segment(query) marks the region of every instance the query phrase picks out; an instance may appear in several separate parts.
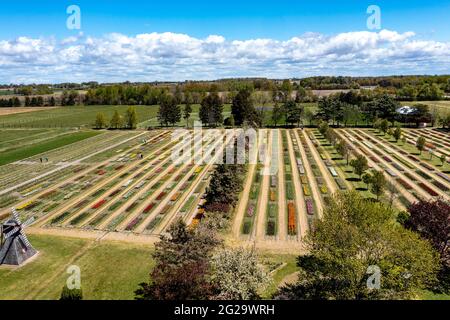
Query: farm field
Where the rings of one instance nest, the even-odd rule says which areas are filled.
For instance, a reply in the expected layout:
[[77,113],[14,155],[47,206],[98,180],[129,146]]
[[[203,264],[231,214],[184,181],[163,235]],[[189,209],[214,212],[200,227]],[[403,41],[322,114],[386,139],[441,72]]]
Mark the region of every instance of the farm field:
[[[33,216],[36,220],[29,232],[40,234],[70,235],[88,238],[101,233],[109,239],[135,238],[139,241],[152,243],[179,217],[195,228],[203,217],[202,200],[215,165],[208,163],[173,163],[171,158],[172,148],[176,142],[171,140],[171,130],[105,132],[45,153],[48,162],[41,163],[42,153],[0,167],[0,217],[8,216],[10,207],[16,207],[24,221]],[[232,238],[240,242],[256,243],[261,249],[279,249],[290,253],[302,247],[302,238],[313,225],[315,219],[320,219],[329,197],[338,190],[356,189],[366,198],[376,199],[374,195],[316,129],[261,129],[259,143],[269,156],[248,167],[244,188],[234,214]],[[383,171],[395,190],[394,206],[401,211],[416,200],[437,197],[450,198],[449,166],[416,159],[415,150],[404,149],[403,144],[390,141],[371,129],[341,129],[336,131],[356,152],[367,156],[371,168]],[[223,147],[227,130],[221,130],[222,140],[210,141],[206,139],[195,144],[206,150]],[[441,152],[448,152],[447,142],[450,138],[439,133],[424,131],[430,138],[433,134],[440,138]],[[206,157],[208,152],[199,153],[197,147],[192,156]],[[389,202],[389,194],[387,190],[381,197],[381,201]],[[405,136],[421,134],[413,130],[405,130]],[[38,130],[34,133],[38,137],[43,133]]]
[[[45,137],[40,133],[35,139],[27,134],[28,138],[25,140],[9,139],[1,140],[0,145],[5,145],[11,142],[11,145],[5,147],[1,152],[0,161],[0,165],[11,163],[17,161],[59,148],[77,142],[93,137],[101,133],[100,132],[88,131],[79,131],[75,132],[70,132],[62,134],[55,134],[51,132],[44,132]],[[7,134],[8,132],[4,130],[0,130],[0,135]],[[22,131],[20,134],[24,134]]]
[[[26,108],[33,109],[34,112],[22,113],[15,114],[10,111],[17,108],[0,108],[0,112],[4,109],[9,109],[4,114],[0,113],[0,129],[4,128],[8,129],[13,128],[84,128],[92,128],[97,113],[104,113],[108,123],[116,109],[122,116],[129,106],[118,105],[120,106],[71,106],[56,108]],[[139,123],[137,127],[143,128],[160,126],[157,119],[158,106],[135,106]],[[192,107],[192,116],[190,120],[190,124],[199,119],[198,113],[200,105],[194,104]],[[231,113],[231,105],[224,105],[224,117],[228,117]],[[186,122],[182,119],[177,126],[185,126]],[[182,104],[181,108],[185,108]]]
[[[58,107],[17,107],[7,108],[4,107],[0,108],[0,116],[10,115],[15,114],[21,114],[30,112],[34,112],[39,111],[51,109],[55,109]],[[0,90],[0,92],[0,97],[2,94]]]
[[[68,106],[59,108],[46,108],[39,111],[29,113],[19,114],[4,115],[0,117],[0,128],[69,128],[82,127],[91,128],[95,120],[96,114],[100,112],[104,113],[107,119],[110,119],[116,109],[120,114],[124,114],[129,106]],[[151,118],[155,118],[158,110],[157,106],[136,106],[137,115],[141,122]]]
[[[87,299],[131,299],[138,283],[146,279],[152,266],[151,255],[153,245],[176,219],[181,218],[192,228],[196,227],[203,217],[202,200],[215,165],[208,163],[174,163],[170,155],[177,141],[172,141],[172,130],[102,132],[92,137],[0,167],[0,220],[10,216],[10,207],[16,207],[23,221],[32,217],[36,220],[27,230],[33,245],[41,252],[37,259],[17,270],[0,268],[0,299],[56,299],[67,276],[65,272],[67,265],[76,263],[82,269],[83,289]],[[233,214],[232,231],[224,235],[227,245],[254,245],[261,254],[261,260],[273,274],[275,281],[262,295],[269,298],[279,284],[293,280],[296,271],[295,256],[304,251],[302,237],[312,228],[315,220],[320,219],[330,196],[338,190],[356,189],[366,198],[376,198],[331,145],[321,135],[317,129],[260,129],[258,149],[272,152],[258,154],[258,164],[249,164],[243,190]],[[366,156],[372,169],[382,170],[395,189],[394,207],[402,211],[411,203],[418,200],[439,197],[450,199],[449,163],[440,164],[425,153],[421,157],[408,141],[424,134],[430,142],[440,146],[436,152],[449,153],[450,136],[437,130],[404,130],[406,142],[396,142],[372,129],[339,129],[335,132],[358,153]],[[205,151],[201,155],[196,147],[191,155],[205,159],[206,155],[219,156],[214,149],[221,150],[230,137],[227,130],[220,129],[221,139],[204,139],[193,144],[197,147],[201,146]],[[8,139],[18,139],[21,134],[32,131],[31,138],[39,142],[49,129],[4,130]],[[71,130],[56,129],[51,133],[57,137],[71,134]],[[26,286],[19,286],[31,274],[39,274]],[[390,201],[387,190],[380,199],[385,202]],[[419,293],[428,298],[443,298],[426,293]],[[3,140],[0,147],[11,148]],[[44,155],[49,162],[39,162]]]

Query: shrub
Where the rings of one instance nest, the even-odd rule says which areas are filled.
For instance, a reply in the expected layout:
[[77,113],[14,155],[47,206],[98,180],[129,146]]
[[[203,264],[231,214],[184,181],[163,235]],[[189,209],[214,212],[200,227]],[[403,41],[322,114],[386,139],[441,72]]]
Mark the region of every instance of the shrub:
[[275,234],[276,229],[275,226],[275,222],[271,220],[269,222],[268,220],[267,227],[267,235],[272,236],[276,235]]

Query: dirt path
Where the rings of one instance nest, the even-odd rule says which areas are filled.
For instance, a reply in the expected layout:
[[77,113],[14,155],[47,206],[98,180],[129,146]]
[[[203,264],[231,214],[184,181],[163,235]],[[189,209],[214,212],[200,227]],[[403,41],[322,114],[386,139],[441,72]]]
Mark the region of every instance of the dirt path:
[[237,208],[232,230],[235,237],[237,240],[241,235],[241,229],[242,223],[244,219],[245,212],[249,199],[250,193],[252,186],[253,182],[254,174],[259,174],[256,172],[256,164],[252,164],[248,166],[248,170],[246,182],[243,190],[240,196]]
[[269,188],[271,176],[270,175],[270,168],[272,161],[271,162],[273,132],[270,130],[266,130],[265,135],[267,139],[266,158],[264,161],[265,170],[265,175],[263,175],[259,192],[258,202],[257,206],[258,210],[256,216],[255,226],[252,238],[258,240],[256,241],[263,240],[265,237],[266,216],[269,197]]
[[[401,165],[403,169],[416,179],[417,181],[422,183],[430,188],[438,194],[443,197],[448,197],[446,193],[441,190],[437,188],[427,180],[419,175],[413,170],[403,165]],[[384,165],[395,173],[400,177],[409,178],[403,174],[405,173],[400,171],[392,166],[393,165],[379,156],[380,159]],[[377,150],[381,155],[385,156],[389,156],[391,154],[388,154],[383,150],[376,145],[373,145],[374,150]],[[428,193],[424,191],[413,181],[410,181],[415,185],[422,191],[421,194],[427,198],[432,197]],[[368,136],[363,133],[356,132],[356,134],[363,138]],[[349,130],[354,137],[355,135],[355,130]],[[393,152],[392,148],[388,148]],[[389,147],[384,146],[387,148]]]
[[297,230],[298,228],[297,236],[297,240],[301,241],[304,236],[306,236],[309,229],[309,226],[307,217],[305,201],[302,188],[301,181],[300,183],[298,168],[296,164],[295,152],[294,151],[290,131],[286,131],[287,135],[288,149],[290,160],[292,175],[293,184],[294,183],[297,213]]
[[316,148],[312,142],[306,131],[304,134],[304,136],[307,144],[311,151],[311,153],[322,175],[322,176],[325,180],[327,186],[328,186],[331,193],[332,194],[336,193],[338,190],[336,183],[334,179],[328,169],[323,162]]
[[63,164],[56,168],[46,172],[42,174],[27,181],[18,184],[13,187],[8,188],[0,191],[0,196],[4,194],[9,193],[21,187],[31,183],[36,182],[41,179],[46,177],[54,173],[79,163],[100,153],[107,151],[123,144],[147,133],[145,131],[125,140],[110,146],[104,148],[84,157],[75,161]]
[[286,211],[287,213],[286,202],[286,195],[284,164],[283,151],[282,134],[281,130],[277,129],[279,134],[278,135],[278,143],[279,147],[278,158],[279,169],[278,174],[278,233],[279,241],[286,241],[288,237],[287,216]]
[[[296,138],[298,147],[300,152],[304,168],[305,166],[306,175],[308,179],[314,201],[316,205],[318,218],[321,219],[323,215],[323,207],[322,198],[320,194],[318,185],[313,172],[311,168],[311,164],[308,160],[302,143],[299,134],[300,133],[295,129],[294,134]],[[300,134],[303,136],[303,130]],[[329,189],[328,183],[327,186]]]

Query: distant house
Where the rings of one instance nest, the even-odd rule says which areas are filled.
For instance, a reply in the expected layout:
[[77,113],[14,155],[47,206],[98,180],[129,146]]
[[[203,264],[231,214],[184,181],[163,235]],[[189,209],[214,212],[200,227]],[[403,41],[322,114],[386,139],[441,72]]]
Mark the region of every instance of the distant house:
[[397,117],[396,115],[396,120],[405,124],[410,124],[414,123],[417,127],[422,128],[426,127],[433,122],[432,115],[428,111],[428,107],[419,105],[417,106],[403,106],[396,109]]

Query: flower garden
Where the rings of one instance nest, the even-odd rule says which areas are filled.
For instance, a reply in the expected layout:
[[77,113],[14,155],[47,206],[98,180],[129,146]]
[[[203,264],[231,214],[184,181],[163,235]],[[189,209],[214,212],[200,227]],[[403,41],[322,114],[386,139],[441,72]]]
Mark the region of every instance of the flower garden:
[[[195,227],[205,215],[201,206],[213,166],[190,164],[173,165],[170,157],[173,144],[170,131],[156,130],[148,132],[113,132],[109,135],[102,134],[89,138],[90,144],[77,143],[46,153],[49,163],[41,163],[40,159],[43,155],[0,166],[0,190],[14,190],[0,195],[0,220],[9,216],[9,208],[14,206],[19,212],[23,221],[30,217],[35,217],[34,227],[52,230],[107,231],[126,234],[159,235],[178,217]],[[318,219],[333,191],[354,188],[369,198],[375,197],[331,144],[315,129],[269,130],[265,143],[271,138],[272,151],[271,164],[277,163],[280,156],[282,169],[275,175],[267,177],[261,175],[262,164],[256,165],[252,175],[247,178],[252,180],[242,219],[237,230],[244,239],[253,240],[257,229],[262,231],[263,237],[257,240],[278,241],[282,238],[291,241],[301,241],[304,220],[311,227],[314,219]],[[404,129],[407,142],[397,142],[371,129],[336,130],[338,136],[346,140],[350,147],[367,158],[371,167],[384,172],[386,179],[395,186],[396,200],[395,205],[403,208],[416,200],[439,197],[448,198],[450,194],[449,163],[440,164],[436,155],[431,161],[429,153],[418,154],[416,149],[408,140],[415,141],[422,131]],[[428,146],[436,149],[436,154],[450,152],[450,137],[439,132],[425,130]],[[36,139],[44,139],[42,132],[35,132]],[[383,202],[387,197],[387,190],[382,197]],[[214,142],[204,142],[205,146]]]

